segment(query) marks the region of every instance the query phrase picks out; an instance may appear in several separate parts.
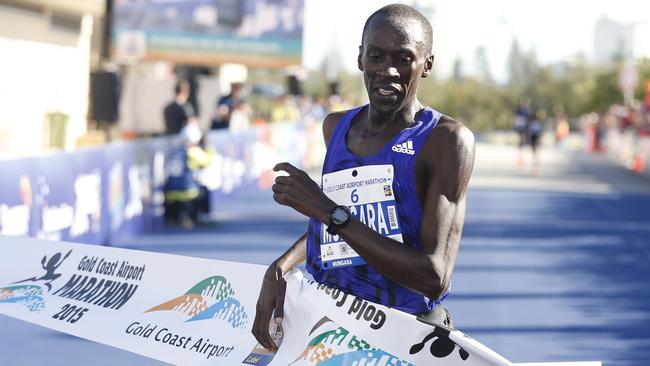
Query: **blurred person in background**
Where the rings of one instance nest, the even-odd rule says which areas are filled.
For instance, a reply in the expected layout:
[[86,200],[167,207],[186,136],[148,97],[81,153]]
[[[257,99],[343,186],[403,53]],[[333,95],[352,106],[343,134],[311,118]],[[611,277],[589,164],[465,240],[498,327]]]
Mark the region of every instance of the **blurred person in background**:
[[284,122],[288,121],[293,122],[298,121],[300,117],[300,111],[297,105],[293,96],[289,94],[283,94],[277,98],[277,102],[272,106],[270,114],[271,118],[271,122]]
[[196,122],[191,122],[183,128],[179,134],[181,141],[181,146],[168,158],[167,167],[168,177],[164,185],[165,199],[165,220],[168,225],[180,225],[188,229],[193,227],[199,220],[199,216],[209,212],[209,199],[207,189],[198,182],[196,174],[199,170],[209,165],[213,159],[213,153],[209,148],[205,148],[205,138]]
[[624,108],[624,112],[621,118],[620,124],[622,132],[630,128],[634,128],[636,126],[638,117],[638,103],[631,102],[633,103],[627,103]]
[[649,124],[650,126],[650,80],[645,81],[645,90],[643,98],[643,114],[645,121],[645,125],[647,129]]
[[[269,266],[262,283],[252,332],[263,347],[270,349],[277,348],[268,330],[271,317],[279,324],[282,318],[285,287],[284,274],[305,260],[307,269],[317,282],[356,296],[412,314],[429,323],[454,326],[450,315],[441,303],[448,293],[464,223],[467,187],[474,163],[474,136],[463,124],[422,104],[416,96],[420,80],[431,75],[433,64],[431,25],[421,13],[406,5],[394,4],[382,8],[371,15],[364,26],[358,58],[358,67],[363,73],[369,104],[349,110],[329,114],[322,125],[327,151],[323,168],[322,188],[303,171],[287,163],[280,163],[273,169],[290,175],[277,177],[273,186],[274,199],[310,218],[307,232]],[[336,203],[322,191],[334,188],[340,189]],[[364,186],[349,186],[364,181]],[[356,203],[361,195],[365,203]]]
[[235,133],[246,131],[250,128],[252,112],[250,106],[243,100],[239,100],[234,104],[233,109],[231,113],[229,124],[229,131]]
[[233,110],[235,109],[235,106],[240,105],[243,99],[243,91],[244,85],[241,83],[232,83],[230,93],[220,98],[217,103],[217,109],[216,114],[211,123],[211,130],[228,129],[230,125]]
[[318,121],[322,121],[328,113],[327,100],[325,97],[316,97],[314,98],[313,99],[313,104],[311,113],[312,113],[314,119]]
[[528,140],[530,144],[532,154],[531,167],[531,175],[539,175],[540,160],[538,152],[544,130],[544,126],[543,122],[545,118],[546,114],[543,110],[538,110],[529,121],[527,125],[527,129]]
[[558,106],[555,110],[554,130],[555,134],[555,144],[560,145],[568,136],[570,132],[570,125],[566,115],[561,107]]
[[253,125],[258,126],[264,125],[269,122],[269,118],[268,113],[263,111],[257,110],[253,110],[252,113],[252,121]]
[[332,94],[328,99],[328,107],[329,111],[334,112],[345,110],[349,108],[350,107],[346,106],[343,100],[340,95]]
[[196,121],[196,114],[193,107],[188,101],[191,90],[190,83],[186,80],[183,79],[178,81],[174,88],[175,96],[174,100],[167,105],[164,110],[165,132],[166,135],[176,135],[191,121]]
[[[314,110],[313,108],[315,104],[315,100],[311,96],[307,95],[303,95],[298,97],[299,120],[300,123],[310,123],[314,122]],[[321,116],[318,120],[320,121],[325,116]]]
[[517,165],[521,167],[524,165],[524,160],[523,153],[524,147],[527,143],[528,139],[527,127],[531,116],[530,113],[530,102],[528,99],[524,99],[514,111],[513,131],[518,135],[518,148]]

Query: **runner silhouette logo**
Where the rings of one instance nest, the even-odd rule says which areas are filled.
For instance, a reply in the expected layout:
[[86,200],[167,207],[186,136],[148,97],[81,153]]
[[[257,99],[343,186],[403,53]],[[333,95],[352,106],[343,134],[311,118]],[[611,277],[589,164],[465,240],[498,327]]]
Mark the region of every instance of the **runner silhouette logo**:
[[62,275],[56,272],[60,265],[71,255],[72,249],[64,255],[57,253],[48,258],[46,254],[41,260],[41,267],[45,270],[45,274],[32,277],[12,283],[13,286],[9,286],[0,288],[0,303],[14,303],[23,305],[31,312],[37,312],[45,309],[45,301],[43,297],[43,287],[37,284],[16,285],[25,282],[37,282],[44,281],[48,292],[52,289],[52,285],[50,285]]
[[54,273],[64,261],[68,258],[72,251],[71,249],[62,259],[62,253],[57,253],[51,257],[48,262],[47,256],[43,256],[41,263],[42,268],[47,272],[43,276],[39,277],[33,277],[12,283],[13,284],[21,283],[26,282],[31,282],[46,281],[45,285],[48,289],[48,293],[51,289],[51,283],[60,277],[62,275],[59,273]]

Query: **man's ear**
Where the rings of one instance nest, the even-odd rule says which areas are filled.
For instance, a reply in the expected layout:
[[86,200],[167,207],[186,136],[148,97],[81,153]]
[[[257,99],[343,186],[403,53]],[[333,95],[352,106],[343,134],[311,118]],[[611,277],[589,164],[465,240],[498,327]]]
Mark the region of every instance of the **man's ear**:
[[362,60],[363,51],[363,47],[361,44],[359,47],[359,52],[357,60],[358,68],[361,71],[363,71]]
[[434,62],[434,55],[430,55],[425,61],[424,65],[424,69],[421,76],[423,78],[425,78],[431,75],[432,69]]

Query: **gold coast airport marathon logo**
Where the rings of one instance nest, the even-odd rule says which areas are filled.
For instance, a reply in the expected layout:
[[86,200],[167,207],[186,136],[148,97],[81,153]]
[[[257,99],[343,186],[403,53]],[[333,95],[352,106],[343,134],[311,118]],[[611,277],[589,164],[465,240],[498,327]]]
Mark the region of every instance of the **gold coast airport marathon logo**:
[[[137,266],[126,260],[113,259],[96,256],[85,256],[77,263],[75,268],[64,271],[59,268],[68,259],[73,251],[69,250],[65,255],[61,252],[49,256],[44,254],[40,264],[45,273],[15,282],[8,286],[0,289],[0,303],[16,303],[24,305],[30,312],[43,311],[46,307],[46,299],[52,299],[56,296],[65,299],[66,303],[53,313],[51,317],[60,321],[73,324],[83,319],[85,314],[94,309],[117,311],[129,302],[139,287],[138,282],[142,280],[145,266]],[[60,285],[56,290],[52,285]],[[64,277],[68,279],[62,283]]]
[[[45,273],[15,282],[10,286],[0,288],[0,303],[13,303],[20,304],[32,312],[37,312],[45,309],[45,301],[43,297],[43,288],[40,284],[42,281],[48,292],[52,289],[52,283],[62,275],[56,271],[72,252],[72,249],[65,254],[59,253],[50,256],[44,255],[41,260],[41,266]],[[35,284],[23,284],[31,282]]]
[[[248,322],[248,314],[243,306],[235,296],[235,292],[230,282],[222,276],[211,276],[200,281],[183,294],[146,310],[145,314],[157,312],[174,312],[184,316],[186,324],[199,321],[214,320],[225,323],[228,328],[244,330]],[[148,322],[133,322],[124,330],[128,334],[140,337],[181,349],[196,352],[209,359],[213,357],[227,358],[235,346],[218,344],[206,337],[199,337],[181,333],[166,327]]]
[[289,365],[347,366],[348,365],[391,365],[414,366],[413,364],[384,351],[372,345],[365,340],[351,333],[346,329],[338,325],[328,318],[324,317],[315,324],[309,334],[309,341],[307,345],[300,356]]

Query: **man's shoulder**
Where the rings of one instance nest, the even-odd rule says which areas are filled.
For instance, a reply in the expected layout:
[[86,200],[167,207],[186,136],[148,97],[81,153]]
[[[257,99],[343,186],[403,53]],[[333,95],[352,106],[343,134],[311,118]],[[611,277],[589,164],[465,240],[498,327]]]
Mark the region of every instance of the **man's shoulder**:
[[336,124],[340,121],[340,119],[348,113],[358,108],[358,107],[350,109],[344,110],[331,112],[327,114],[324,120],[324,123],[337,125]]
[[331,125],[332,124],[336,125],[340,119],[344,116],[347,111],[334,111],[336,112],[331,112],[326,115],[323,122],[325,124]]
[[334,130],[340,121],[346,114],[355,109],[348,109],[350,110],[345,110],[332,112],[328,114],[325,118],[323,122],[323,133],[326,143],[328,143],[332,135]]
[[434,178],[449,198],[455,200],[460,198],[465,192],[473,169],[475,152],[475,142],[473,133],[461,122],[451,117],[443,115],[436,126],[431,132],[420,155],[425,166],[430,172],[429,176]]
[[460,147],[474,147],[474,136],[470,129],[465,126],[465,124],[449,116],[443,114],[436,126],[432,131],[426,145],[432,148],[443,149],[453,149],[455,150]]
[[446,170],[445,167],[449,165],[460,166],[467,164],[472,163],[475,149],[475,141],[473,133],[461,122],[447,115],[442,115],[437,125],[431,132],[423,147],[423,150],[421,155],[426,166],[433,171]]

